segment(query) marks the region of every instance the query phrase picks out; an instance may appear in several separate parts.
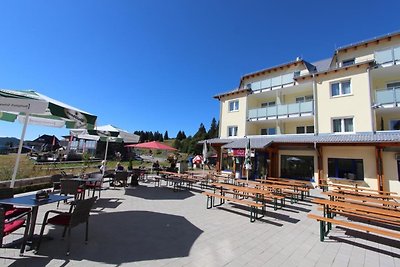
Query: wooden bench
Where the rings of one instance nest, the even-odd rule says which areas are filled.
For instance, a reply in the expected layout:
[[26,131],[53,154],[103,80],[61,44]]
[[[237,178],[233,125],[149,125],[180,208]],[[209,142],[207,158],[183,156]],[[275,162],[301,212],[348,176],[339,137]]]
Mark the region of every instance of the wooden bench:
[[327,228],[327,223],[332,224],[334,224],[358,230],[365,231],[368,233],[374,233],[398,239],[400,239],[400,232],[396,232],[378,228],[376,228],[351,222],[334,219],[316,215],[314,214],[308,214],[308,218],[314,219],[320,222],[320,241],[324,241],[324,237],[328,235],[330,229],[329,225]]
[[[259,203],[252,201],[230,197],[223,195],[213,193],[209,192],[203,192],[201,193],[207,196],[207,209],[211,209],[213,207],[219,206],[223,205],[226,201],[232,202],[250,207],[250,222],[254,222],[257,219],[261,219],[264,215],[264,208],[265,206],[261,203]],[[263,212],[262,211],[263,215],[259,217],[258,214],[258,209],[261,208]],[[215,202],[215,198],[219,198],[220,199],[220,203],[216,205]]]

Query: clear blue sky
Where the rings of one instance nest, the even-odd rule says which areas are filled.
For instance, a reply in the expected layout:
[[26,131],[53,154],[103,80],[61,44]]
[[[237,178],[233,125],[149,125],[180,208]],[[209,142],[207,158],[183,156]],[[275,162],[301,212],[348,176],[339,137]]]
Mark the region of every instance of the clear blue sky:
[[[193,135],[202,122],[208,130],[213,117],[219,118],[219,103],[212,96],[238,87],[240,77],[244,74],[293,60],[299,55],[310,62],[330,57],[336,47],[400,30],[396,13],[400,8],[400,1],[274,1],[252,0],[167,0],[104,0],[34,1],[2,0],[0,4],[0,88],[15,89],[34,89],[42,93],[98,116],[98,125],[111,124],[129,131],[138,130],[168,132],[170,137],[175,137],[179,130],[184,130],[187,135]],[[26,139],[33,139],[42,134],[67,135],[68,129],[28,126]],[[0,122],[0,136],[19,136],[23,126],[18,123]]]

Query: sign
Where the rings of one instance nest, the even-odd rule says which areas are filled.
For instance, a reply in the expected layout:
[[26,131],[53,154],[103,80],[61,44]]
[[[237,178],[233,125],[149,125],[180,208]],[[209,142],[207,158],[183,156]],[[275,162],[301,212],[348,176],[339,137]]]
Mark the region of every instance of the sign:
[[245,155],[245,149],[233,149],[233,156],[240,157],[244,157]]

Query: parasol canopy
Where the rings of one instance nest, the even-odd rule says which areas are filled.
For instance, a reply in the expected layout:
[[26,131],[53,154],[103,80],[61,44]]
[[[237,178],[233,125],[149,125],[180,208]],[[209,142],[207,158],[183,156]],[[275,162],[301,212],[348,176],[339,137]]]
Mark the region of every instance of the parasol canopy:
[[17,172],[24,139],[26,131],[27,125],[31,124],[54,127],[81,128],[85,128],[92,129],[96,122],[97,117],[96,116],[73,107],[34,91],[12,90],[0,89],[0,120],[12,122],[18,119],[22,123],[24,124],[21,136],[15,165],[11,180],[10,187],[14,187]]
[[151,141],[153,142],[148,142],[136,144],[131,144],[124,146],[126,147],[130,147],[146,149],[150,149],[167,150],[176,151],[177,149],[159,142],[155,141]]

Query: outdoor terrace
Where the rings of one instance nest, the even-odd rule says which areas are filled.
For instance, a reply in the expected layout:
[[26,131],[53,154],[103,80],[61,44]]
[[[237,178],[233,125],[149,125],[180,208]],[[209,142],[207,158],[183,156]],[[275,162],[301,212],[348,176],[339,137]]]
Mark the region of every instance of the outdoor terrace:
[[[263,218],[250,224],[247,208],[230,203],[211,209],[206,209],[206,198],[201,192],[200,186],[195,185],[192,190],[183,190],[175,192],[163,183],[161,187],[156,187],[150,176],[148,182],[141,182],[138,188],[108,188],[102,191],[100,199],[96,202],[90,217],[89,242],[85,246],[84,239],[84,224],[73,229],[71,255],[66,257],[66,241],[61,239],[62,229],[48,226],[45,232],[53,239],[43,241],[38,255],[29,250],[20,258],[18,248],[0,248],[0,266],[308,266],[400,266],[400,241],[334,226],[332,232],[324,242],[320,242],[318,222],[306,217],[310,212],[322,213],[311,200],[322,197],[321,189],[313,189],[309,198],[292,204],[288,201],[283,209],[275,210],[269,205]],[[35,234],[39,232],[45,211],[51,209],[56,209],[56,204],[40,206]],[[3,238],[6,244],[21,237],[22,230]],[[70,207],[66,204],[60,204],[59,209],[65,211]]]

